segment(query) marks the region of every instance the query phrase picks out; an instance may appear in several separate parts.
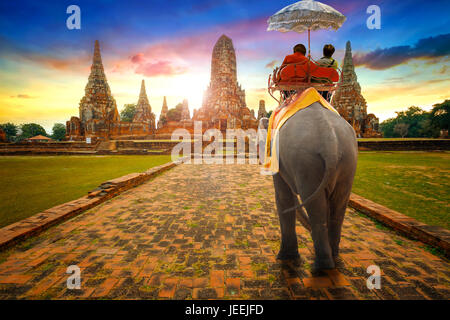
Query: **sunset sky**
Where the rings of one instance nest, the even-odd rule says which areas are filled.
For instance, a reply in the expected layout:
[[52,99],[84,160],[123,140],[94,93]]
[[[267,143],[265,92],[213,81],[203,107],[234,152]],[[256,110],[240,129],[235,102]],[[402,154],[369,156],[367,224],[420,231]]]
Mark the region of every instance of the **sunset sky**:
[[[247,106],[257,111],[259,99],[265,99],[267,110],[273,109],[277,104],[266,92],[268,75],[297,42],[307,43],[307,34],[267,32],[267,18],[293,1],[267,0],[223,0],[117,1],[107,0],[75,1],[0,1],[0,123],[12,122],[17,124],[35,122],[44,126],[50,134],[54,122],[64,122],[72,116],[78,116],[78,104],[83,95],[89,73],[95,39],[99,40],[107,79],[120,111],[125,103],[137,103],[141,80],[145,79],[152,111],[159,117],[164,95],[171,108],[186,98],[191,111],[200,107],[203,93],[210,81],[210,64],[212,48],[222,33],[232,38],[236,50],[238,80],[246,91]],[[450,21],[448,1],[391,0],[387,1],[365,0],[322,0],[347,16],[347,20],[339,31],[318,31],[312,33],[312,56],[321,58],[321,48],[326,43],[332,43],[337,49],[334,57],[341,63],[346,41],[351,40],[358,78],[370,113],[375,113],[381,121],[412,105],[427,108],[450,97]],[[70,30],[66,28],[67,6],[77,4],[81,9],[81,30]],[[368,6],[376,4],[381,7],[381,30],[369,30],[366,25]]]

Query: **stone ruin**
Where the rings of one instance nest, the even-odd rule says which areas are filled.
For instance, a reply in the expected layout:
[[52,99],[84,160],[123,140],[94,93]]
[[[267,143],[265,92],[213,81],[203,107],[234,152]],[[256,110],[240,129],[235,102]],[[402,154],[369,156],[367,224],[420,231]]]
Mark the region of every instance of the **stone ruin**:
[[259,121],[261,118],[266,117],[267,117],[267,112],[265,108],[265,102],[264,100],[260,100],[259,103],[258,115],[257,120]]
[[160,129],[166,124],[167,120],[168,107],[167,103],[166,96],[164,96],[162,109],[161,110],[160,116],[158,121],[157,128]]
[[87,138],[105,140],[132,137],[146,137],[151,136],[156,132],[155,121],[155,115],[151,112],[151,108],[146,94],[144,81],[142,81],[136,114],[132,122],[127,122],[121,121],[117,108],[116,102],[112,95],[105,75],[100,52],[100,48],[98,40],[96,40],[94,49],[93,62],[91,68],[91,72],[85,90],[85,95],[81,100],[79,106],[79,117],[72,117],[66,124],[66,138],[69,140],[84,140]]
[[[210,83],[204,95],[202,106],[198,110],[194,110],[192,119],[190,116],[186,101],[183,102],[183,109],[182,118],[180,122],[170,121],[163,123],[163,111],[158,124],[158,133],[169,133],[178,128],[183,128],[192,133],[194,129],[194,121],[201,121],[203,131],[214,128],[224,131],[227,129],[242,129],[257,128],[257,120],[253,112],[246,106],[245,97],[245,90],[243,90],[237,80],[236,56],[234,47],[231,39],[224,35],[222,35],[215,44],[212,55],[211,68],[211,76]],[[164,115],[167,114],[167,109],[164,109]],[[168,105],[164,102],[163,109]]]
[[237,81],[236,58],[235,50],[231,39],[224,35],[222,35],[215,44],[212,55],[211,68],[211,79],[210,84],[204,95],[202,107],[198,110],[195,109],[193,119],[196,121],[202,121],[203,127],[210,128],[216,128],[220,130],[243,128],[241,129],[257,128],[257,121],[254,115],[246,105],[245,98],[245,92]]
[[361,93],[361,88],[359,83],[358,83],[353,62],[350,40],[346,45],[346,49],[342,69],[342,75],[338,87],[333,95],[331,103],[336,109],[342,117],[346,119],[351,124],[355,131],[357,137],[381,137],[382,135],[379,131],[379,119],[373,114],[367,114],[367,103]]
[[183,101],[180,121],[168,121],[167,115],[169,111],[165,96],[157,128],[155,124],[156,120],[148,100],[143,79],[134,119],[130,122],[121,121],[115,100],[111,93],[105,74],[101,56],[99,42],[95,41],[93,60],[91,71],[85,90],[85,94],[79,105],[79,117],[72,117],[66,124],[66,139],[71,140],[83,140],[87,138],[105,140],[117,139],[152,138],[169,134],[179,128],[186,128],[191,134],[194,130],[194,121],[201,121],[203,130],[214,128],[224,131],[228,129],[241,129],[257,128],[257,120],[253,111],[246,106],[245,97],[245,92],[237,81],[236,62],[235,50],[231,39],[222,35],[214,46],[211,65],[211,79],[210,84],[205,93],[202,106],[199,110],[195,110],[191,118],[187,99]]
[[8,142],[7,140],[6,133],[1,127],[0,129],[0,142]]

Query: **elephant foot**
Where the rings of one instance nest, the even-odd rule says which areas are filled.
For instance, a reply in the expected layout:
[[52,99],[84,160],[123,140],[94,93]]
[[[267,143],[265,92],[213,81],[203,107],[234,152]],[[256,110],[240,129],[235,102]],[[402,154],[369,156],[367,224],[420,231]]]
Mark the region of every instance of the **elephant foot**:
[[345,264],[343,259],[341,257],[337,256],[338,257],[333,257],[333,259],[335,263],[335,267],[338,268],[345,268]]
[[315,259],[315,261],[313,267],[313,271],[320,272],[318,271],[324,270],[333,269],[336,267],[335,262],[331,259]]
[[299,254],[298,252],[294,253],[285,253],[280,251],[277,256],[277,259],[280,260],[297,260],[301,259]]

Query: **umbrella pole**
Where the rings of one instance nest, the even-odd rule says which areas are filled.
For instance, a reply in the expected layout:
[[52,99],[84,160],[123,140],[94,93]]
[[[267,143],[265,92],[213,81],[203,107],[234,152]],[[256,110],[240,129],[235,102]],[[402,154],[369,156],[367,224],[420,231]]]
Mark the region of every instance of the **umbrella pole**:
[[308,27],[308,55],[309,59],[311,57],[310,52],[310,30]]
[[308,28],[308,61],[309,59],[308,64],[308,82],[309,84],[311,80],[310,67],[311,56],[310,53],[310,28]]

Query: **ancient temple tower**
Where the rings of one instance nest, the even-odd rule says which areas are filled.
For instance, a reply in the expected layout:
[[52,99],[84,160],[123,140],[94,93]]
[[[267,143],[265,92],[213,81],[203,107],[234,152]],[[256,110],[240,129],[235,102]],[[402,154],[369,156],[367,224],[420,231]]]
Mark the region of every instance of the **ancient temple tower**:
[[362,95],[360,84],[358,83],[353,62],[350,40],[346,45],[346,49],[342,69],[342,76],[338,87],[333,96],[331,103],[337,110],[353,127],[358,137],[369,137],[380,136],[378,129],[378,119],[372,114],[367,115],[367,106],[366,101]]
[[166,96],[164,96],[163,103],[163,104],[159,118],[157,126],[158,126],[158,129],[162,128],[166,122],[167,120],[168,107],[167,103]]
[[69,140],[84,140],[92,142],[99,140],[119,139],[122,137],[148,137],[154,134],[156,130],[155,125],[155,116],[151,111],[151,107],[146,93],[144,80],[142,81],[140,93],[137,105],[137,111],[132,121],[120,121],[120,119],[115,100],[112,95],[105,75],[100,52],[99,42],[95,41],[93,61],[84,96],[79,103],[79,117],[72,117],[66,124],[66,138]]
[[211,78],[210,83],[204,95],[202,107],[196,112],[193,120],[206,122],[206,127],[214,127],[221,130],[237,128],[245,128],[256,127],[256,120],[249,110],[246,106],[245,97],[245,92],[237,81],[236,60],[235,50],[231,39],[223,34],[216,43],[213,49],[211,65]]
[[184,99],[182,103],[182,109],[181,120],[189,120],[191,119],[190,114],[188,103],[188,100],[186,99]]
[[133,122],[137,122],[146,123],[150,124],[151,129],[155,129],[155,115],[152,113],[151,108],[146,92],[145,86],[145,82],[146,81],[142,80],[139,98],[136,107],[136,111],[135,115],[133,119]]
[[267,112],[265,108],[265,102],[264,100],[260,100],[259,103],[258,115],[257,119],[259,120],[264,117],[267,117]]
[[0,129],[0,142],[7,142],[6,132],[1,128]]
[[[91,72],[85,90],[85,96],[80,100],[79,108],[80,120],[86,134],[91,133],[92,135],[107,136],[113,124],[120,121],[115,99],[113,98],[105,75],[100,52],[100,47],[97,39],[95,43],[93,61],[91,68]],[[100,134],[101,131],[105,134]]]
[[162,117],[166,117],[168,111],[168,107],[167,103],[166,96],[164,96],[162,110],[161,109],[160,120]]

